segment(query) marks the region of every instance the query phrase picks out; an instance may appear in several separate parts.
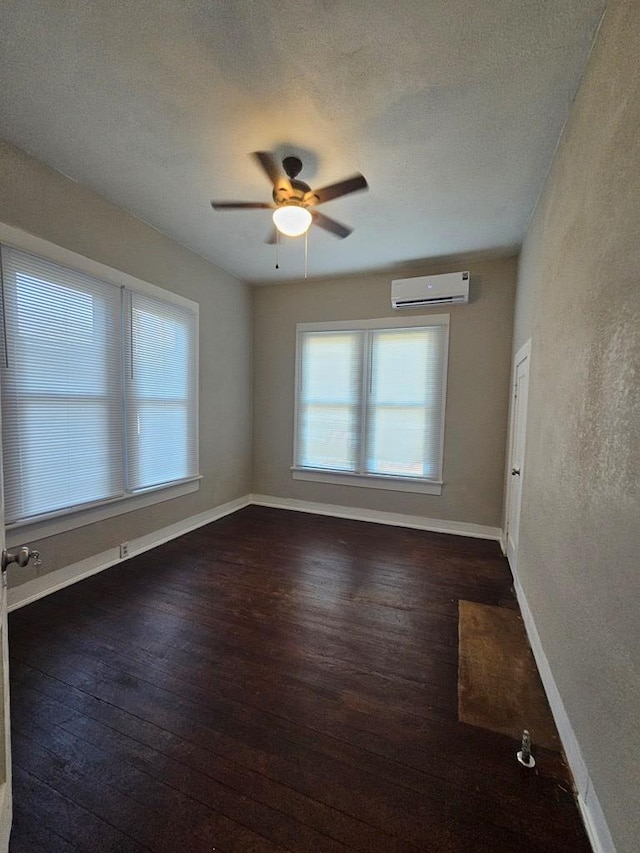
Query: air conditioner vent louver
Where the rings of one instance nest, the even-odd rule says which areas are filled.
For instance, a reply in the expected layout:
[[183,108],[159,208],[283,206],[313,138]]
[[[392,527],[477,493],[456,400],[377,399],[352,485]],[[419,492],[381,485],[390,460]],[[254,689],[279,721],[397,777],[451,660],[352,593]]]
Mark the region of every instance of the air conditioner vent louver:
[[436,304],[446,304],[463,303],[468,301],[461,297],[444,297],[431,299],[415,300],[396,300],[394,307],[397,308],[426,306]]
[[463,304],[469,302],[469,271],[432,276],[427,276],[396,280],[392,281],[392,307],[397,310],[424,307],[443,304]]

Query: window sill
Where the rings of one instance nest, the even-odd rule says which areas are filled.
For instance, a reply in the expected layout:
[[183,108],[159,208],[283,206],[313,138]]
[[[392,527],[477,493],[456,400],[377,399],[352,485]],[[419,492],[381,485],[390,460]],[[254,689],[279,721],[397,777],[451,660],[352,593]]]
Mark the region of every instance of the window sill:
[[362,474],[347,472],[314,469],[307,469],[292,467],[292,479],[360,487],[434,495],[442,495],[442,481],[384,475]]
[[49,537],[162,502],[176,498],[199,490],[201,475],[194,478],[174,484],[151,489],[138,493],[117,498],[108,502],[81,509],[60,512],[51,516],[17,522],[6,527],[7,544],[9,547]]

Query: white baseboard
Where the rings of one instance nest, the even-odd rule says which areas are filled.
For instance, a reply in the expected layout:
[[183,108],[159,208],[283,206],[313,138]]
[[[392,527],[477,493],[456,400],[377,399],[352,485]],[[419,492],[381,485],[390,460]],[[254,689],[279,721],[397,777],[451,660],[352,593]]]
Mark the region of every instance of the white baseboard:
[[503,533],[500,528],[469,523],[405,515],[383,511],[363,509],[344,506],[276,497],[268,495],[251,494],[251,503],[257,505],[361,521],[412,528],[435,532],[500,541]]
[[577,739],[557,686],[538,633],[533,615],[519,580],[514,572],[514,585],[524,623],[540,675],[575,784],[578,803],[589,839],[595,853],[617,853],[602,810],[594,789]]
[[[9,589],[8,594],[8,610],[13,611],[61,589],[124,561],[119,557],[119,545],[90,557]],[[246,495],[207,511],[159,529],[150,534],[129,541],[129,553],[131,557],[144,552],[245,507],[250,503],[250,496]]]

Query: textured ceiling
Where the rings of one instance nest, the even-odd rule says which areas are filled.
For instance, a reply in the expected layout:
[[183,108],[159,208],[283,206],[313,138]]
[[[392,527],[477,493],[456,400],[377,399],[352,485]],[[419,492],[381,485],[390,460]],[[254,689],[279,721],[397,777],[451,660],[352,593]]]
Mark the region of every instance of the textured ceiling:
[[354,227],[354,233],[343,241],[312,227],[309,242],[310,277],[384,268],[397,263],[474,252],[505,252],[520,244],[585,64],[604,5],[603,0],[398,0],[226,0],[0,0],[0,106],[5,137],[243,279],[261,281],[301,277],[303,240],[289,240],[281,247],[280,270],[275,270],[275,249],[262,243],[270,228],[270,211],[213,212],[210,198],[270,201],[270,184],[248,154],[260,149],[301,156],[304,166],[300,178],[317,187],[361,171],[369,181],[370,191],[327,203],[321,211]]

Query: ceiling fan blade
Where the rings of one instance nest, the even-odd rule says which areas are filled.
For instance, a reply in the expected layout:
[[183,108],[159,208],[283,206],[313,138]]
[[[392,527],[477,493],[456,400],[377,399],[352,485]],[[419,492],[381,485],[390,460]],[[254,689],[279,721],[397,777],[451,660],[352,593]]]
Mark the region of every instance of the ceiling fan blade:
[[353,229],[343,224],[316,211],[311,211],[314,224],[326,230],[340,238],[344,238],[350,235]]
[[265,240],[265,244],[273,245],[277,243],[277,229],[274,227]]
[[273,209],[276,205],[272,203],[260,202],[244,202],[222,201],[213,201],[212,199],[211,204],[215,210],[234,209]]
[[304,200],[305,204],[321,204],[336,198],[358,191],[368,189],[368,184],[363,175],[357,174],[352,177],[317,190],[311,190],[305,196]]
[[282,177],[282,172],[275,160],[270,152],[259,151],[253,152],[253,156],[264,171],[273,185],[275,185],[280,177]]

